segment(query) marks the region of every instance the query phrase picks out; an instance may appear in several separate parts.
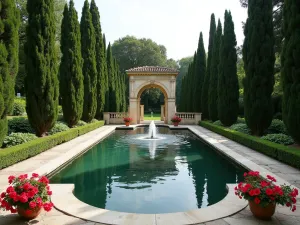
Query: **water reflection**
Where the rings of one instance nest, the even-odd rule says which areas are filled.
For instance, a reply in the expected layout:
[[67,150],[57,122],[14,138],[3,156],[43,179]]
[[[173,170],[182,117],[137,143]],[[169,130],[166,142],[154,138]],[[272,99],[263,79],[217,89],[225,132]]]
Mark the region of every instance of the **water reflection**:
[[75,183],[75,196],[81,200],[93,206],[119,211],[141,213],[163,213],[185,211],[208,206],[221,200],[227,193],[225,184],[235,182],[242,179],[243,172],[225,160],[212,150],[199,141],[194,135],[187,131],[171,131],[166,128],[159,128],[159,133],[165,136],[165,141],[158,140],[143,142],[137,137],[148,133],[147,128],[141,128],[134,131],[118,131],[100,143],[51,179],[51,183]]

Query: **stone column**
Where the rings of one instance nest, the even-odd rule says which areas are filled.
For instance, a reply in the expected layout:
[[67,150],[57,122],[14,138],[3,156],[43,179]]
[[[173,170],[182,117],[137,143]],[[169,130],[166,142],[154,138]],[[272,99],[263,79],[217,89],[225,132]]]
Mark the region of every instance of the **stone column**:
[[175,102],[175,98],[169,98],[168,101],[167,113],[168,115],[167,123],[170,124],[171,124],[171,119],[175,114],[176,112],[175,107],[176,109]]
[[161,121],[164,121],[165,119],[165,106],[163,105],[161,105]]
[[138,100],[135,98],[130,98],[130,104],[129,113],[131,114],[129,114],[132,119],[132,120],[131,124],[137,124],[138,116]]

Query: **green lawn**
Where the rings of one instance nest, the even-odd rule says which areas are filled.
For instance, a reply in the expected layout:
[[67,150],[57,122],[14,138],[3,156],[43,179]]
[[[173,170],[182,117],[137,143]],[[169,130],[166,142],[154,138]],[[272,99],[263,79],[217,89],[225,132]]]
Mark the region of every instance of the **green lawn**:
[[144,117],[145,122],[147,120],[151,120],[160,121],[161,119],[161,115],[159,113],[154,113],[152,118],[151,115],[152,114],[145,114]]

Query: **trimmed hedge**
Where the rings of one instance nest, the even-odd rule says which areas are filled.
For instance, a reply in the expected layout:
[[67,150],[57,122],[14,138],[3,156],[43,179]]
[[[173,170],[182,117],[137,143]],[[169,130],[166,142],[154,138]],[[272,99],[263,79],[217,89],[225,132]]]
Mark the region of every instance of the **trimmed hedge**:
[[49,136],[37,139],[23,144],[8,148],[0,150],[0,169],[4,168],[34,156],[58,145],[69,141],[79,136],[89,132],[98,128],[104,125],[104,121],[100,121],[95,123],[75,128]]
[[199,125],[221,135],[239,143],[257,151],[274,158],[285,163],[300,169],[300,149],[295,148],[281,145],[253,136],[241,133],[237,131],[230,130],[230,129],[219,126],[214,125],[209,122],[201,121]]

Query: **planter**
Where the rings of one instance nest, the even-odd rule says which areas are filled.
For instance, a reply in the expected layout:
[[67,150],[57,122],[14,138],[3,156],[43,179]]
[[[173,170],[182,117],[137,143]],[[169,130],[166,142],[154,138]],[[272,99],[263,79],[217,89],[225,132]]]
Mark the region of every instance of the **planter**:
[[175,126],[178,126],[179,124],[179,122],[173,122],[174,127]]
[[34,209],[26,210],[22,208],[19,208],[18,206],[17,210],[18,214],[22,217],[27,220],[31,220],[34,219],[41,213],[42,209],[41,207],[37,207]]
[[128,126],[130,125],[130,122],[125,122],[125,125]]
[[271,219],[271,218],[275,212],[276,206],[276,204],[270,204],[266,207],[263,207],[256,203],[252,201],[249,201],[249,206],[251,211],[256,218],[263,220],[267,220]]

